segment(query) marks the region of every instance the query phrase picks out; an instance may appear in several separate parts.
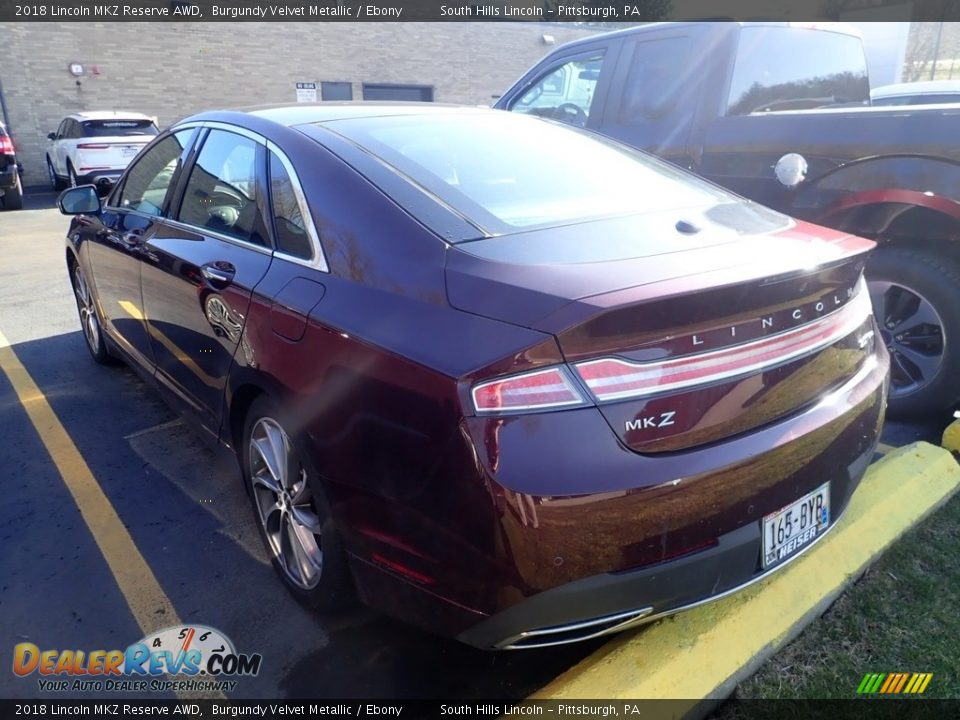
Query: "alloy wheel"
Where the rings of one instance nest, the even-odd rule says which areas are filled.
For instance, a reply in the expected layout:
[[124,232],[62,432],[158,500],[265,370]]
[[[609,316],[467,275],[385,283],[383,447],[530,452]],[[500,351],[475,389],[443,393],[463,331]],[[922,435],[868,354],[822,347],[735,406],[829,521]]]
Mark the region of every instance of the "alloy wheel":
[[50,161],[48,159],[47,165],[49,180],[50,184],[52,188],[57,189],[57,184],[58,186],[56,175],[53,167]]
[[323,555],[320,544],[321,522],[314,507],[305,469],[300,461],[288,435],[277,421],[264,416],[256,422],[250,435],[248,453],[249,467],[256,508],[271,550],[288,579],[299,588],[310,591],[319,583],[323,566]]
[[74,268],[74,290],[83,333],[92,353],[96,356],[99,352],[101,339],[98,320],[92,296],[79,265]]
[[868,283],[873,307],[880,329],[881,337],[891,356],[891,396],[896,397],[912,393],[932,381],[937,375],[943,362],[946,339],[943,323],[933,304],[913,289],[891,282],[875,280]]

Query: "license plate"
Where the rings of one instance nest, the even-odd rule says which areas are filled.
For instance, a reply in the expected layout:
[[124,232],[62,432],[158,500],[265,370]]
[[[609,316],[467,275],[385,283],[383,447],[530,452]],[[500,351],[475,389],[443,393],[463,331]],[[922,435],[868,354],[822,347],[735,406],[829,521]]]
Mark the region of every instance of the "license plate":
[[140,148],[135,146],[126,146],[121,149],[121,153],[124,158],[131,158],[137,155]]
[[763,518],[763,568],[769,567],[785,559],[812,541],[826,530],[830,522],[829,493],[829,482],[825,484],[791,504]]

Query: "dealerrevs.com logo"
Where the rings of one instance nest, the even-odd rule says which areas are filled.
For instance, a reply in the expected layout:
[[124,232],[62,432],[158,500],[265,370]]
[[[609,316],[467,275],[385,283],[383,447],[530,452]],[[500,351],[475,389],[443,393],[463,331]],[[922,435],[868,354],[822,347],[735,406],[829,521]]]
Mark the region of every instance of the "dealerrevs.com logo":
[[237,684],[236,676],[257,676],[262,660],[262,655],[238,653],[230,639],[214,628],[201,625],[169,627],[147,636],[123,650],[42,650],[35,644],[26,642],[15,645],[13,656],[13,672],[22,679],[37,674],[39,690],[48,692],[85,691],[153,692],[162,691],[232,691]]

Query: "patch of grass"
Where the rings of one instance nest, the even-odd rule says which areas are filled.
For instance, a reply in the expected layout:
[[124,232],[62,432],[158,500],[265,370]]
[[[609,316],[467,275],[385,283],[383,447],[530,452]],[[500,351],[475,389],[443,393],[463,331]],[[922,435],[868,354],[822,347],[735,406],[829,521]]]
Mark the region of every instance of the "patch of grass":
[[[737,687],[736,699],[851,699],[866,672],[931,672],[934,676],[922,698],[960,698],[960,504],[959,495],[899,541],[819,619],[806,628],[797,639],[774,656],[754,676]],[[732,705],[733,716],[721,709],[719,717],[737,716]]]

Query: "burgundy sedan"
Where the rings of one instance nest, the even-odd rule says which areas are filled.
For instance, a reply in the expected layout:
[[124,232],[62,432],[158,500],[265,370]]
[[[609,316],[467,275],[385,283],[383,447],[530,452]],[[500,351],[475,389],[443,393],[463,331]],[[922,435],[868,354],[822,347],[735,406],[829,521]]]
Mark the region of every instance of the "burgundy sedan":
[[525,116],[468,107],[345,104],[205,113],[182,121],[152,141],[101,203],[91,185],[65,191],[58,203],[72,218],[65,256],[88,348],[98,363],[118,358],[130,364],[214,440],[236,453],[259,527],[279,575],[296,597],[313,608],[331,609],[353,598],[420,626],[482,648],[528,648],[570,642],[617,631],[735,591],[776,570],[813,545],[838,522],[872,456],[886,403],[888,358],[878,339],[861,273],[872,242],[799,222],[754,204],[656,159],[580,130]]

